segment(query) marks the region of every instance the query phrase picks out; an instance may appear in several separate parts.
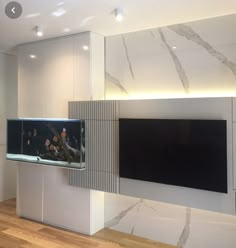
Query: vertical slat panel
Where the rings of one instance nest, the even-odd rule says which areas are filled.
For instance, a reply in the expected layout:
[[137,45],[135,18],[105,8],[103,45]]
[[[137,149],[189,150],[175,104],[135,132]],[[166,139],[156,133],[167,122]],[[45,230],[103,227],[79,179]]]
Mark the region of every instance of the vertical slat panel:
[[109,192],[118,193],[119,191],[119,187],[118,148],[118,120],[119,116],[118,101],[85,101],[81,102],[69,102],[69,118],[86,120],[86,145],[86,155],[85,159],[86,163],[86,171],[69,170],[69,184],[75,186],[82,187]]

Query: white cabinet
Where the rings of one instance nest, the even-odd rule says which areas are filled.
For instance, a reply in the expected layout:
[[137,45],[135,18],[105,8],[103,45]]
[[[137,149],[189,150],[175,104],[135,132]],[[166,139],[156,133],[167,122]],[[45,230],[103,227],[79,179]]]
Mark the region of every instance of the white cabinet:
[[[53,39],[18,46],[18,72],[19,80],[18,84],[19,88],[18,113],[19,117],[40,117],[57,118],[68,117],[68,101],[77,100],[88,100],[95,99],[100,100],[104,96],[100,93],[104,91],[104,37],[96,34],[86,33]],[[84,50],[84,46],[88,46],[88,50]]]
[[43,166],[34,165],[30,164],[19,163],[17,170],[17,214],[23,217],[28,218],[32,218],[38,221],[42,221],[43,217],[43,210],[42,206],[43,200]]
[[[104,96],[104,37],[96,34],[88,33],[80,34],[26,44],[18,46],[18,86],[19,90],[18,95],[18,116],[22,118],[68,118],[68,102],[75,100],[101,100]],[[70,186],[67,179],[67,173],[66,169],[21,163],[18,166],[18,190],[17,205],[18,215],[87,234],[92,234],[104,227],[104,193],[92,191]],[[85,45],[89,49],[84,49]],[[99,206],[98,210],[95,206]]]

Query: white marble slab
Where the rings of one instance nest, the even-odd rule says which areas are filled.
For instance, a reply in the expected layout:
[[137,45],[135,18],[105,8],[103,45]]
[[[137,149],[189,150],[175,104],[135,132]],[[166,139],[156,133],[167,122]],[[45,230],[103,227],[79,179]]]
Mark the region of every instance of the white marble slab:
[[105,226],[112,229],[123,232],[137,235],[142,237],[175,245],[178,247],[193,248],[209,248],[213,247],[220,248],[235,248],[236,240],[236,217],[229,215],[195,209],[174,205],[152,201],[129,197],[125,196],[106,193],[105,196]]
[[[165,27],[131,33],[112,36],[106,38],[106,99],[125,99],[194,97],[199,96],[236,96],[236,35],[235,31],[236,14],[233,15],[225,16]],[[119,195],[105,193],[105,225],[112,229],[175,245],[180,248],[236,248],[236,217],[234,216],[200,210]]]
[[182,24],[125,34],[116,35],[106,38],[106,99],[146,98],[169,97],[185,97],[205,95],[205,96],[228,95],[236,95],[236,33],[234,32],[236,20],[236,15],[231,15],[203,20]]

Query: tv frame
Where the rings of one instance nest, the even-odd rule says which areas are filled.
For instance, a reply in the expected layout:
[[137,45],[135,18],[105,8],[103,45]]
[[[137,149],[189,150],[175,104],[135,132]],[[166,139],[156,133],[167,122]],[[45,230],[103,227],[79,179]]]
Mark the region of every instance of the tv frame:
[[[182,187],[191,189],[202,190],[212,192],[227,194],[228,192],[228,165],[228,159],[227,140],[227,120],[223,119],[180,119],[182,118],[176,119],[178,118],[173,119],[169,118],[170,119],[164,118],[119,118],[119,166],[120,176],[121,178],[125,178],[133,180],[138,180],[146,182],[157,183],[158,183],[171,186]],[[121,164],[121,145],[120,126],[120,121],[122,121],[123,120],[154,120],[159,121],[157,120],[170,121],[217,121],[221,121],[225,122],[224,127],[225,125],[225,136],[224,134],[225,142],[225,166],[224,170],[225,170],[224,174],[225,178],[224,189],[220,190],[206,189],[206,187],[203,188],[199,187],[188,186],[177,184],[172,183],[162,182],[155,180],[153,180],[141,179],[134,176],[125,176],[120,172],[122,171]]]

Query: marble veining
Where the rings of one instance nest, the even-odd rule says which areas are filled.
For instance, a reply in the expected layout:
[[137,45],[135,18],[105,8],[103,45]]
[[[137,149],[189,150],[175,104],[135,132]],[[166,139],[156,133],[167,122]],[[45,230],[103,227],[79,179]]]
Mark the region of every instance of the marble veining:
[[236,20],[236,15],[219,17],[183,24],[172,25],[167,27],[156,28],[149,30],[145,30],[138,32],[117,35],[106,38],[106,70],[111,76],[115,76],[118,80],[110,79],[107,75],[106,94],[107,99],[119,98],[124,99],[127,97],[132,98],[155,97],[172,95],[177,95],[184,97],[186,93],[190,95],[213,95],[218,94],[227,95],[236,93],[236,55],[235,51],[236,45],[236,37],[232,29],[234,21]]
[[124,196],[105,193],[105,217],[106,227],[119,231],[139,236],[161,242],[177,246],[179,248],[212,248],[235,248],[236,240],[235,231],[236,233],[236,217],[219,213],[207,211],[164,203]]
[[[140,210],[144,203],[144,200],[142,199],[140,199],[140,201],[138,205],[135,207],[137,208],[136,211],[136,215],[138,216],[140,212]],[[134,222],[133,226],[131,230],[131,234],[135,234],[135,228],[137,219],[135,219]]]
[[116,86],[123,92],[127,94],[128,94],[128,92],[122,85],[119,79],[118,79],[110,74],[111,73],[106,72],[105,75],[106,81],[108,81],[115,85]]
[[[178,223],[179,216],[184,216],[184,209],[178,208],[178,214],[174,213],[172,216],[168,216],[169,207],[167,208],[160,206],[152,201],[141,199],[134,198],[130,202],[127,197],[118,197],[121,202],[128,200],[129,203],[127,208],[127,203],[123,211],[121,207],[123,204],[114,203],[116,207],[111,209],[114,213],[114,215],[107,214],[111,217],[106,216],[106,208],[105,211],[105,227],[135,235],[171,244],[176,245],[179,238],[181,234],[180,226],[178,227],[175,226],[175,235],[168,240],[166,231],[173,227],[174,223]],[[116,201],[110,193],[109,195]],[[160,229],[163,225],[163,230]],[[149,223],[150,219],[152,221]]]
[[177,246],[179,248],[184,248],[188,240],[190,233],[190,228],[191,212],[191,208],[186,208],[186,219],[184,227],[180,237],[178,241]]
[[134,79],[134,74],[132,65],[129,54],[127,45],[125,39],[124,35],[120,36],[122,37],[122,41],[125,49],[125,52],[127,60],[129,67],[130,73],[132,77],[133,81]]
[[[138,202],[137,202],[126,209],[120,212],[119,214],[109,221],[105,222],[105,227],[112,227],[118,225],[123,218],[136,207],[141,204],[142,204],[143,200],[141,199],[139,199]],[[134,230],[134,227],[133,228]]]
[[158,31],[160,35],[162,41],[165,45],[169,53],[172,58],[174,64],[180,80],[181,81],[184,88],[187,94],[189,91],[189,86],[190,88],[189,80],[183,67],[180,60],[171,47],[168,43],[164,34],[161,28],[159,28]]
[[134,235],[135,225],[133,225],[131,232],[132,235]]
[[156,38],[156,37],[153,31],[152,30],[149,32],[152,38]]
[[235,62],[229,60],[226,56],[219,51],[216,50],[210,43],[206,41],[197,33],[189,26],[185,24],[180,24],[176,25],[168,26],[169,29],[173,31],[177,34],[187,39],[188,40],[190,40],[198,45],[207,51],[210,55],[214,57],[227,67],[230,71],[231,70],[235,77],[236,75],[236,63],[233,63]]
[[153,207],[154,206],[149,206],[147,202],[146,204],[145,200],[143,206],[148,209],[152,210],[156,215],[160,215],[159,214],[158,210]]
[[204,95],[208,96],[221,95],[236,94],[236,36],[233,29],[236,18],[236,14],[228,16],[219,17],[182,24],[174,25],[131,33],[115,35],[110,37],[106,37],[106,70],[109,74],[106,78],[106,99],[146,98],[151,98],[176,95],[183,97],[187,96]]

